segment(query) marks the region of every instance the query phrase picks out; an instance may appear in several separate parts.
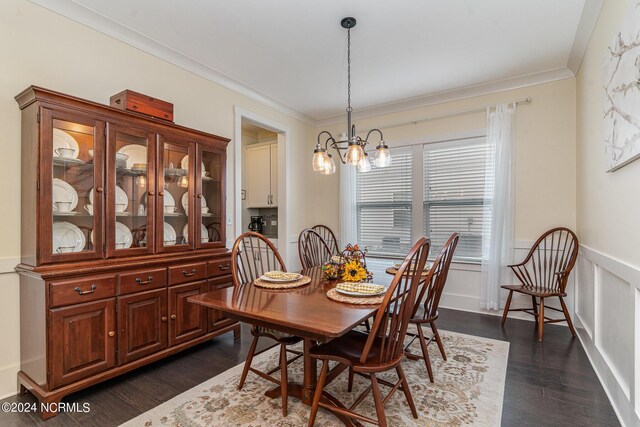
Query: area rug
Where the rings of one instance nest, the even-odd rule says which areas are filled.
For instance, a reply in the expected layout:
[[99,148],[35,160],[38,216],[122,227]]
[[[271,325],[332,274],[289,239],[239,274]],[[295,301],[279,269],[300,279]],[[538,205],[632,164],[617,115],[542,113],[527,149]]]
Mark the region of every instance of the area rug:
[[[502,406],[509,347],[509,343],[441,330],[448,361],[443,361],[435,343],[429,346],[435,382],[430,384],[424,361],[404,360],[403,365],[419,415],[417,420],[413,418],[402,392],[396,392],[387,404],[385,410],[389,426],[500,426]],[[289,398],[288,417],[282,418],[280,397],[271,400],[263,394],[274,385],[250,372],[243,390],[236,389],[243,368],[241,364],[183,393],[124,424],[126,426],[146,426],[200,427],[205,426],[298,427],[307,425],[310,408],[294,398]],[[328,386],[327,390],[348,406],[370,382],[356,375],[352,394],[347,392],[347,376],[346,371]],[[278,365],[278,348],[274,348],[254,358],[253,366],[265,371]],[[321,408],[314,425],[320,427],[341,425],[338,419]],[[302,361],[300,359],[289,366],[289,381],[302,381]],[[358,411],[375,418],[373,401],[370,394],[358,407]],[[395,382],[395,372],[380,377]],[[417,340],[412,346],[412,351],[421,354]],[[388,389],[382,385],[383,397]]]

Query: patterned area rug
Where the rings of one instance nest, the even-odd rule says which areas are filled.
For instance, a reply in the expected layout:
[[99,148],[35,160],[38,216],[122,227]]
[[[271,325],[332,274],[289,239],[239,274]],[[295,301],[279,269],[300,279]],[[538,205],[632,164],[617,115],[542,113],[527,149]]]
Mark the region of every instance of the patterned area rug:
[[[419,415],[417,420],[413,418],[402,392],[396,392],[385,407],[389,426],[500,426],[509,343],[445,331],[441,331],[448,360],[443,360],[434,342],[429,347],[436,384],[431,384],[423,361],[404,360],[403,365]],[[289,398],[288,417],[282,418],[280,397],[271,400],[264,395],[265,390],[273,388],[273,384],[250,372],[243,390],[236,389],[244,364],[240,364],[127,422],[124,426],[157,426],[198,427],[205,426],[298,427],[307,425],[310,408],[294,398]],[[347,375],[345,371],[328,386],[327,390],[348,406],[369,383],[365,378],[356,376],[352,393],[347,392]],[[253,366],[265,370],[277,366],[279,349],[275,348],[254,358]],[[342,424],[332,415],[320,408],[315,424],[319,427],[336,426]],[[300,358],[289,367],[289,381],[302,382],[302,362]],[[375,411],[371,394],[358,406],[357,411],[375,418]],[[396,382],[394,371],[380,377]],[[420,354],[419,344],[416,340],[411,347],[414,353]],[[387,387],[382,386],[382,394],[386,395]]]

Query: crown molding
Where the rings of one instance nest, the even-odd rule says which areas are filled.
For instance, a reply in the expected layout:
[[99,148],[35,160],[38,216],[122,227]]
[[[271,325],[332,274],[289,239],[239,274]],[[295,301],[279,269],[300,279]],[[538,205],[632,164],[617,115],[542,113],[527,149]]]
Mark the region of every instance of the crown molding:
[[605,0],[586,0],[579,22],[574,40],[568,61],[567,66],[576,76],[578,72],[584,56],[594,29],[597,23],[600,12]]
[[[186,70],[302,122],[315,127],[320,127],[342,123],[345,119],[343,113],[319,118],[315,118],[288,106],[196,60],[76,2],[67,0],[30,0],[31,2],[58,14]],[[362,119],[414,109],[504,91],[570,78],[575,76],[579,68],[604,0],[586,0],[576,33],[568,61],[567,66],[536,73],[463,87],[361,108],[353,113],[353,119]]]
[[[515,89],[574,77],[573,73],[566,66],[557,69],[491,82],[468,86],[452,90],[444,91],[365,108],[361,108],[352,113],[353,119],[364,119],[424,107],[481,96],[503,91]],[[345,121],[344,113],[317,120],[319,126],[326,126],[341,123]]]
[[65,0],[29,0],[33,3],[129,45],[158,58],[166,61],[253,100],[312,126],[317,126],[315,119],[276,100],[198,61],[105,16],[73,1]]

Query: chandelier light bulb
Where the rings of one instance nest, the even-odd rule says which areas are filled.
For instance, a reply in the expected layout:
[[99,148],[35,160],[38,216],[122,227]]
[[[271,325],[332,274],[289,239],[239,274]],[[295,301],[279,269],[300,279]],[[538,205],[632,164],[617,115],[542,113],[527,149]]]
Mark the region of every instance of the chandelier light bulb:
[[331,155],[329,154],[330,155],[326,155],[326,159],[325,161],[324,168],[321,172],[321,174],[326,175],[334,174],[336,171],[336,165]]
[[387,167],[391,165],[391,158],[388,147],[382,140],[377,147],[376,150],[375,163],[376,167],[382,168]]
[[319,172],[325,170],[325,163],[327,162],[328,158],[326,151],[320,147],[316,147],[314,151],[313,159],[312,163],[314,172]]
[[361,145],[357,143],[350,142],[346,154],[345,158],[345,162],[352,165],[357,166],[364,157],[364,151]]
[[371,163],[369,157],[367,153],[366,152],[364,156],[362,159],[358,164],[356,168],[358,172],[365,173],[371,171]]
[[188,179],[186,175],[180,178],[178,182],[178,186],[184,188],[188,188]]

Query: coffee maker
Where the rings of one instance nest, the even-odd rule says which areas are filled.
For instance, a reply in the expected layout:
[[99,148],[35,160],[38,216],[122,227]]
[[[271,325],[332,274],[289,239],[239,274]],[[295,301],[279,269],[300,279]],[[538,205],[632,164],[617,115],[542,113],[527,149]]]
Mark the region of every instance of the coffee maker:
[[263,229],[263,216],[251,216],[251,222],[248,226],[248,230],[252,231],[259,233],[262,233]]

